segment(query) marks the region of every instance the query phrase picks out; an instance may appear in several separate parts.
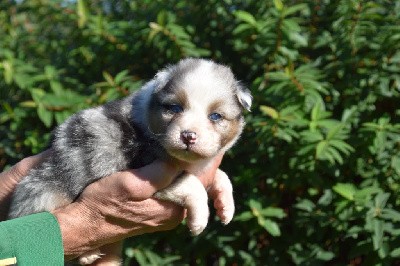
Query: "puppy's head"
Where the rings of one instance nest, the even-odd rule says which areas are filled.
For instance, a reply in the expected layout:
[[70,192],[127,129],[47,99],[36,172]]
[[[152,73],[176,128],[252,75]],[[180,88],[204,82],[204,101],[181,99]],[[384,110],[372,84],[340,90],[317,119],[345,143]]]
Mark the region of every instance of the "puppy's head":
[[172,66],[158,73],[155,79],[155,86],[149,102],[149,110],[147,116],[149,129],[170,155],[178,159],[190,162],[200,159],[212,157],[220,152],[229,149],[237,140],[244,126],[243,109],[250,109],[252,98],[249,91],[241,86],[228,67],[204,59],[186,59],[181,61],[176,65]]

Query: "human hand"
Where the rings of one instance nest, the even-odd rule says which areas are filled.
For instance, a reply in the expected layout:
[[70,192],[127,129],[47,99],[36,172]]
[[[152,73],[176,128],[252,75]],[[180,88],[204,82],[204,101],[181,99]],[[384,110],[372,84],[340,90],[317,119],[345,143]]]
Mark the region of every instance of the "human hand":
[[0,174],[0,222],[6,219],[9,208],[11,198],[12,194],[15,189],[16,185],[20,182],[23,177],[27,175],[29,170],[44,160],[49,153],[49,150],[41,153],[34,156],[28,157],[22,160],[8,170],[1,173]]
[[[183,208],[167,201],[162,201],[150,198],[155,192],[168,186],[177,175],[183,170],[185,166],[173,165],[160,161],[156,161],[151,164],[139,169],[130,170],[116,173],[102,179],[88,186],[74,203],[54,211],[53,212],[59,222],[62,234],[65,254],[67,261],[89,251],[94,250],[111,243],[117,242],[128,237],[158,231],[168,230],[177,226],[184,217]],[[199,177],[206,186],[212,183],[217,169],[223,156],[216,159],[212,166]],[[111,252],[118,253],[118,248]],[[104,253],[110,252],[102,249]]]
[[[53,211],[59,222],[62,234],[66,258],[71,259],[83,253],[97,248],[106,244],[115,242],[130,236],[171,229],[178,225],[185,216],[182,208],[170,202],[162,201],[150,198],[156,191],[168,186],[179,173],[185,169],[185,165],[176,165],[157,161],[142,168],[128,171],[120,172],[104,178],[88,186],[77,201],[69,205]],[[3,189],[0,192],[0,218],[5,219],[8,212],[9,202],[13,191],[20,180],[25,176],[31,168],[43,161],[51,151],[47,151],[24,159],[9,170],[0,174],[0,185]],[[206,188],[213,184],[216,171],[222,159],[222,155],[216,157],[211,166],[198,176]]]

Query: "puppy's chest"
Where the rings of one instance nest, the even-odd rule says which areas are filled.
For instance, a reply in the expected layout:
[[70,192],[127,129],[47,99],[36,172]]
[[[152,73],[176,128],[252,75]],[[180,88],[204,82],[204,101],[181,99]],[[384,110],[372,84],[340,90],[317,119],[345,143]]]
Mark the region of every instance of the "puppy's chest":
[[155,160],[160,157],[160,153],[163,153],[160,147],[157,143],[153,143],[138,141],[135,142],[131,140],[130,142],[132,142],[125,151],[125,156],[128,162],[128,168],[133,169],[140,168],[144,166],[149,164]]
[[128,165],[127,166],[128,168],[133,169],[139,168],[149,164],[158,158],[164,157],[165,151],[162,147],[156,140],[146,137],[141,131],[136,128],[136,130],[130,131],[129,134],[125,134],[121,146]]
[[144,127],[132,122],[132,119],[124,117],[117,109],[112,109],[110,110],[106,108],[104,113],[105,113],[108,119],[115,122],[118,126],[118,134],[108,134],[109,143],[116,144],[116,148],[122,153],[126,163],[126,167],[130,169],[140,168],[152,162],[164,154],[164,150],[156,140],[149,137],[145,132]]

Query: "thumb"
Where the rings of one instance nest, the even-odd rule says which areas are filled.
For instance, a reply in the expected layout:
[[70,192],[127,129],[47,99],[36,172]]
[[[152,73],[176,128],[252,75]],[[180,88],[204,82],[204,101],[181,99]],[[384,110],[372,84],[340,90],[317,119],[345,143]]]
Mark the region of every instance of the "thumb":
[[29,170],[44,161],[47,156],[51,153],[51,150],[47,150],[43,152],[33,156],[27,157],[23,159],[11,168],[6,172],[2,173],[8,175],[10,179],[11,179],[16,183],[18,183],[22,178],[28,174]]

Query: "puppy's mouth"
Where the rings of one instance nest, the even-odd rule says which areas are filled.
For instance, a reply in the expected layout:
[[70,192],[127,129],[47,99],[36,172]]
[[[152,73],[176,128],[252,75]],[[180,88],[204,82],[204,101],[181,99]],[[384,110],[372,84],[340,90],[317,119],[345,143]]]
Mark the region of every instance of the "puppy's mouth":
[[185,150],[188,152],[192,151],[193,149],[194,144],[186,144],[186,146]]
[[204,159],[210,157],[207,155],[202,153],[195,144],[183,144],[183,143],[177,147],[176,146],[170,149],[168,149],[168,153],[172,156],[178,159],[185,161],[194,161]]
[[196,155],[201,156],[199,151],[197,149],[196,144],[186,144],[186,143],[181,146],[182,147],[177,148],[178,153],[179,151],[183,153],[183,154],[192,155]]
[[215,155],[214,148],[213,150],[212,145],[207,142],[202,141],[199,135],[193,132],[194,131],[185,130],[180,132],[178,136],[174,134],[174,138],[169,138],[164,142],[164,146],[169,154],[173,157],[183,161],[192,162],[209,158]]

